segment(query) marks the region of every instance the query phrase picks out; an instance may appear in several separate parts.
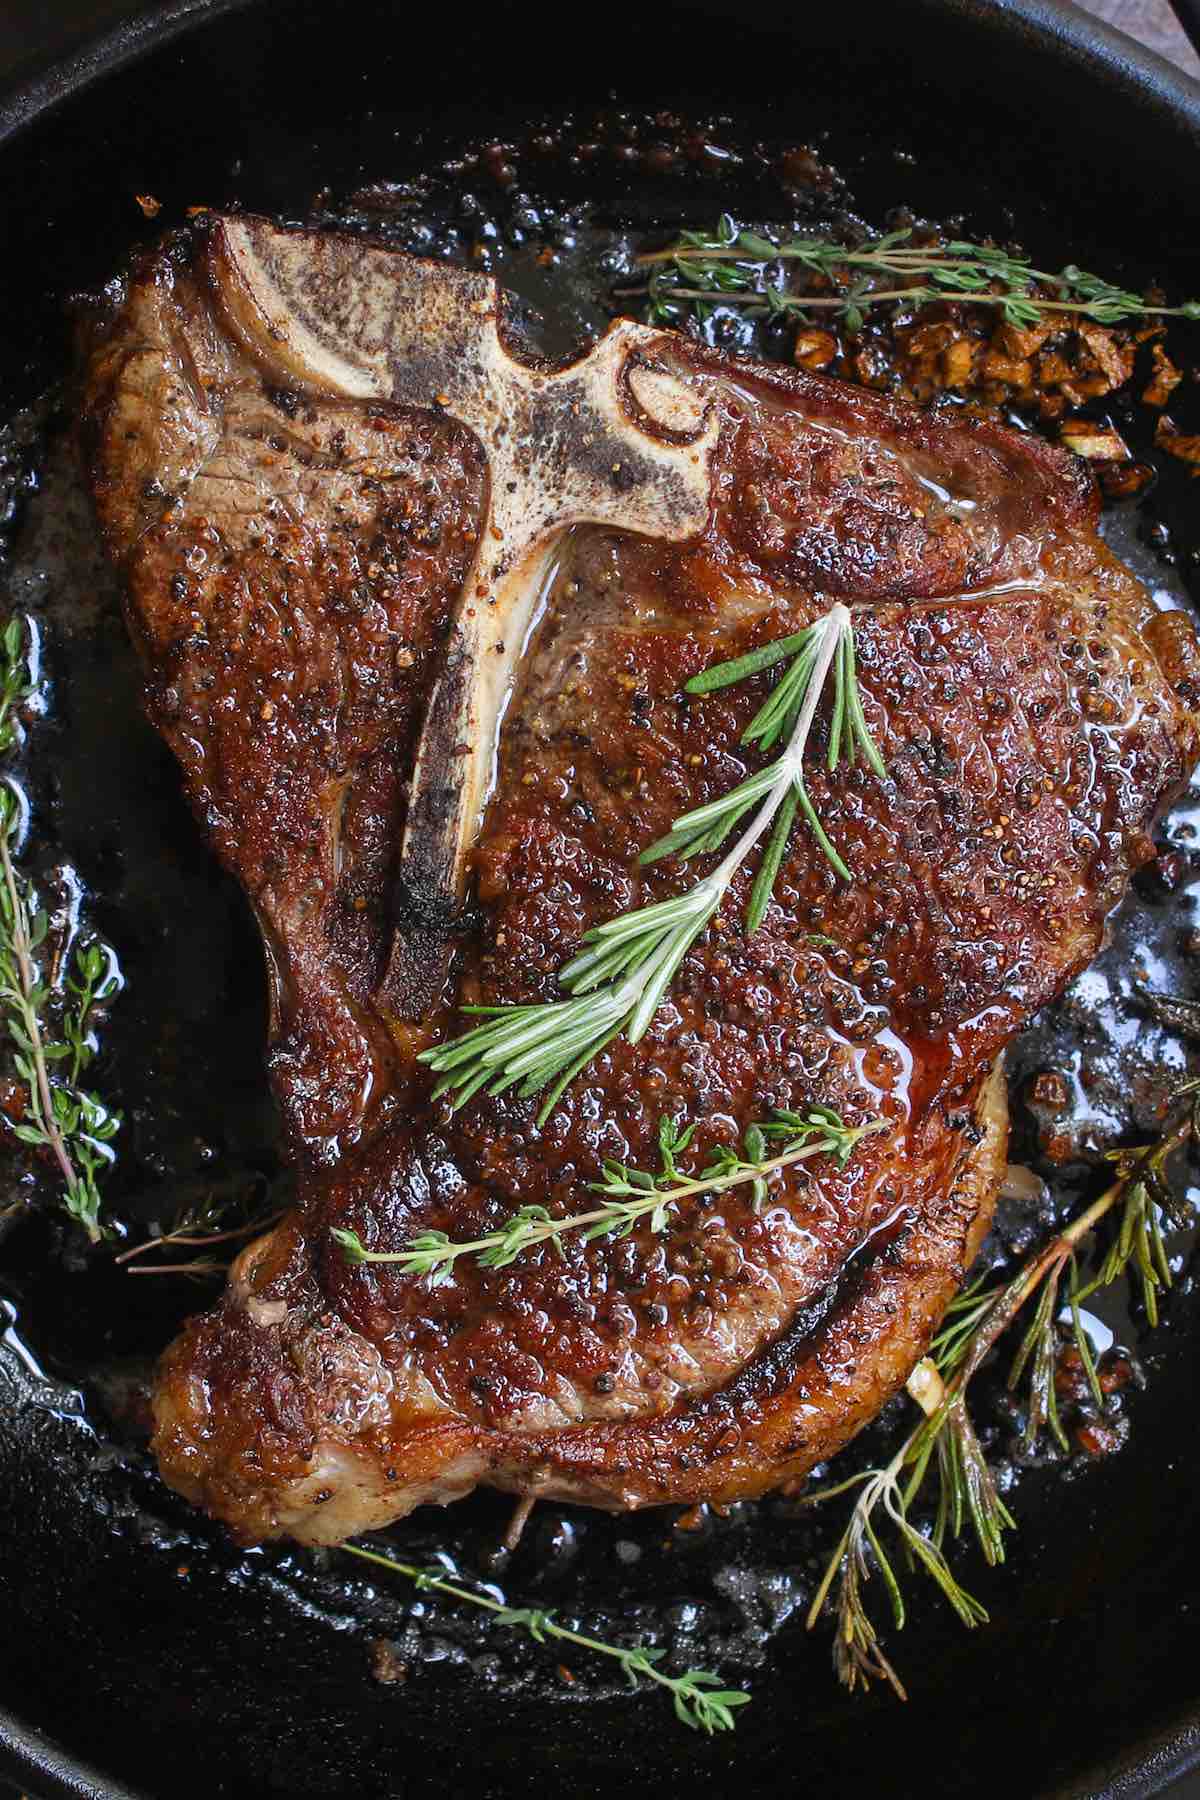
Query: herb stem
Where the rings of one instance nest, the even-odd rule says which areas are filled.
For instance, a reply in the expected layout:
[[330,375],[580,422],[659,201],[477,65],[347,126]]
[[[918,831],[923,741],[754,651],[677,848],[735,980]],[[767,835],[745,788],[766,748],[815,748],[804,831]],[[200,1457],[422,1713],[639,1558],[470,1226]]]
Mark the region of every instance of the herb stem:
[[[0,864],[11,920],[10,935],[18,972],[21,1016],[30,1047],[34,1080],[31,1096],[37,1121],[58,1164],[69,1194],[76,1192],[78,1177],[57,1122],[52,1098],[39,1018],[33,998],[37,986],[24,904],[18,889],[10,851],[10,838],[16,819],[15,796],[5,817],[0,820]],[[92,1242],[99,1242],[100,1228],[90,1217],[82,1220]]]
[[[685,956],[713,918],[739,869],[783,808],[791,818],[799,806],[825,856],[843,880],[851,873],[819,821],[803,783],[803,764],[818,705],[832,673],[834,693],[827,767],[862,756],[879,776],[886,771],[867,727],[858,691],[851,610],[840,601],[786,643],[799,651],[742,736],[767,751],[783,739],[784,753],[727,793],[674,820],[670,831],[640,854],[643,865],[672,854],[682,859],[717,851],[755,803],[753,818],[715,868],[687,893],[631,911],[586,932],[581,951],[559,971],[559,982],[571,998],[530,1005],[465,1007],[486,1020],[458,1038],[420,1053],[419,1059],[439,1075],[433,1094],[451,1093],[453,1111],[482,1089],[495,1096],[514,1084],[522,1098],[549,1089],[537,1118],[543,1124],[568,1084],[619,1034],[635,1045],[646,1032]],[[771,647],[704,673],[686,685],[689,692],[707,692],[779,659]],[[748,932],[761,923],[770,895],[766,879],[755,882],[746,921]],[[765,858],[772,887],[786,847],[778,836]]]
[[227,1230],[187,1234],[183,1231],[174,1230],[149,1238],[113,1258],[116,1265],[127,1264],[149,1251],[172,1245],[184,1247],[203,1247],[244,1238],[258,1232],[267,1230],[283,1216],[282,1208],[261,1218],[255,1218]]
[[[1188,1116],[1158,1140],[1138,1150],[1114,1153],[1120,1176],[1001,1287],[980,1292],[978,1282],[953,1301],[942,1329],[907,1381],[908,1393],[924,1414],[883,1469],[869,1469],[809,1497],[816,1504],[858,1487],[860,1494],[817,1590],[806,1621],[812,1629],[836,1584],[835,1666],[849,1688],[885,1679],[902,1699],[905,1691],[882,1650],[864,1599],[864,1586],[875,1568],[882,1578],[897,1629],[904,1624],[904,1603],[875,1516],[879,1508],[914,1564],[933,1579],[966,1626],[982,1623],[987,1614],[956,1582],[942,1550],[947,1536],[958,1536],[968,1522],[989,1565],[1004,1561],[1004,1535],[1016,1523],[1000,1495],[966,1406],[968,1386],[994,1345],[1036,1293],[1039,1301],[1008,1375],[1010,1390],[1029,1370],[1029,1402],[1023,1442],[1030,1449],[1045,1428],[1064,1449],[1069,1442],[1059,1416],[1055,1381],[1062,1272],[1070,1264],[1069,1310],[1072,1329],[1094,1403],[1102,1403],[1102,1389],[1080,1315],[1080,1301],[1127,1269],[1138,1269],[1150,1323],[1156,1322],[1155,1292],[1171,1281],[1156,1215],[1159,1205],[1172,1206],[1162,1173],[1170,1156],[1198,1133],[1200,1080],[1190,1080],[1179,1092],[1192,1096]],[[1077,1283],[1075,1253],[1101,1221],[1122,1204],[1122,1222],[1098,1276],[1082,1288]],[[936,1470],[939,1496],[929,1537],[909,1522],[908,1511],[932,1467]],[[903,1490],[899,1482],[904,1469],[911,1471]]]
[[[661,296],[681,300],[698,300],[725,305],[752,306],[768,304],[768,293],[759,291],[719,291],[664,285],[657,290]],[[844,296],[791,295],[780,290],[773,290],[777,303],[789,307],[844,309],[846,301]],[[869,297],[873,303],[926,296],[928,291],[921,286],[886,290],[872,290]],[[988,295],[970,295],[972,301],[986,302]],[[998,303],[999,296],[992,298]]]
[[[973,274],[979,267],[978,258],[941,256],[937,245],[907,249],[898,247],[882,253],[869,248],[858,251],[837,249],[836,265],[890,271],[899,275],[923,273],[932,270]],[[639,255],[636,260],[639,265],[719,261],[765,263],[770,261],[807,260],[806,246],[778,245],[770,258],[736,246],[706,247],[684,245]],[[1065,275],[1020,264],[1022,275],[1029,281],[1062,288]],[[959,297],[983,303],[1002,304],[1007,296],[947,287],[945,298]],[[1172,306],[1143,303],[1138,311],[1157,316],[1195,316],[1188,304]],[[1038,309],[1086,312],[1088,307],[1080,301],[1037,298]],[[871,291],[871,301],[906,297],[925,288]],[[844,297],[803,296],[804,305],[842,306]],[[686,296],[713,299],[713,289],[698,289]]]
[[215,1259],[196,1259],[190,1262],[170,1264],[139,1264],[128,1269],[129,1275],[150,1275],[173,1274],[187,1275],[191,1277],[225,1275],[229,1274],[227,1264]]
[[413,1581],[420,1591],[432,1591],[490,1612],[501,1624],[524,1629],[539,1644],[550,1638],[617,1661],[633,1686],[639,1677],[657,1684],[673,1697],[676,1715],[683,1723],[708,1733],[735,1728],[733,1709],[749,1703],[750,1696],[738,1690],[721,1690],[717,1677],[705,1671],[689,1670],[679,1676],[670,1675],[657,1666],[666,1652],[644,1648],[624,1648],[559,1624],[551,1610],[515,1608],[494,1596],[465,1587],[443,1575],[351,1543],[343,1543],[340,1550]]
[[[1152,1159],[1162,1162],[1192,1137],[1191,1120],[1186,1120],[1166,1137],[1146,1147],[1132,1168],[1111,1185],[1047,1244],[1001,1292],[982,1316],[971,1337],[968,1351],[946,1388],[950,1398],[962,1393],[992,1347],[1047,1276],[1063,1265],[1101,1220],[1123,1200],[1142,1166]],[[1076,1305],[1104,1284],[1098,1278],[1075,1292]]]
[[[396,1264],[417,1275],[452,1266],[460,1257],[475,1255],[485,1267],[505,1267],[519,1252],[576,1231],[584,1231],[589,1238],[619,1229],[622,1235],[641,1218],[658,1214],[664,1222],[666,1211],[683,1200],[747,1183],[762,1183],[779,1170],[819,1155],[835,1153],[843,1164],[860,1140],[887,1127],[888,1121],[881,1118],[856,1127],[821,1125],[822,1136],[770,1158],[735,1164],[728,1172],[707,1172],[695,1177],[675,1177],[667,1187],[645,1180],[634,1183],[620,1164],[610,1164],[606,1182],[589,1184],[593,1190],[628,1197],[579,1214],[555,1219],[542,1208],[525,1207],[503,1228],[475,1240],[452,1242],[442,1233],[426,1233],[402,1250],[387,1252],[367,1251],[354,1232],[335,1228],[332,1233],[349,1263]],[[817,1127],[798,1127],[807,1136]]]
[[[934,299],[968,301],[972,304],[1002,307],[1010,303],[1005,295],[982,292],[965,293],[948,290],[935,293],[924,286],[874,290],[858,297],[859,304],[915,299],[924,302]],[[657,290],[662,297],[684,300],[698,300],[725,305],[753,307],[770,303],[768,295],[757,291],[722,291],[665,286]],[[828,309],[842,311],[847,305],[846,296],[800,295],[774,290],[774,304],[784,310]],[[1090,309],[1083,303],[1039,298],[1036,303],[1039,311],[1089,315]],[[1148,306],[1142,309],[1145,313],[1169,316],[1188,316],[1181,307]]]
[[[1009,324],[1026,329],[1053,315],[1074,315],[1109,324],[1140,316],[1200,319],[1200,301],[1188,300],[1176,306],[1146,302],[1142,295],[1069,264],[1056,273],[1034,268],[1026,257],[993,245],[954,241],[913,245],[911,228],[894,231],[854,249],[826,238],[796,238],[778,244],[723,215],[714,236],[687,231],[676,244],[641,255],[652,318],[669,321],[681,303],[695,307],[700,317],[722,303],[773,314],[826,309],[841,313],[850,329],[860,329],[866,307],[906,299],[920,304],[951,299],[1000,309]],[[768,279],[769,269],[790,263],[799,264],[805,276],[825,285],[822,293],[802,293]],[[877,278],[890,284],[872,288]]]

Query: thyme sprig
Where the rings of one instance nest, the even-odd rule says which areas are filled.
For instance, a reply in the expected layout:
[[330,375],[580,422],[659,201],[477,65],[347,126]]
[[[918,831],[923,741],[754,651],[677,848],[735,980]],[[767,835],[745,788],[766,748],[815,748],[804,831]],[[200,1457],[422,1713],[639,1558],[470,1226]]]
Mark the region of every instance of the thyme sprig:
[[349,1542],[339,1546],[345,1552],[407,1578],[421,1591],[432,1591],[490,1612],[499,1624],[524,1631],[539,1645],[550,1639],[616,1660],[633,1688],[642,1680],[658,1685],[672,1697],[676,1717],[687,1726],[709,1734],[736,1729],[735,1709],[748,1704],[751,1696],[739,1690],[722,1688],[720,1678],[708,1671],[691,1669],[675,1677],[660,1667],[668,1652],[656,1647],[623,1647],[561,1625],[554,1610],[512,1607],[496,1594],[474,1590],[448,1578],[445,1569],[425,1569]]
[[[114,1158],[111,1144],[121,1120],[79,1082],[98,1049],[92,1025],[95,1008],[115,995],[121,980],[111,953],[97,940],[78,943],[60,993],[44,978],[38,961],[49,931],[49,917],[39,905],[33,883],[17,868],[16,853],[24,822],[24,799],[8,779],[0,782],[0,1016],[11,1047],[11,1064],[24,1090],[19,1117],[4,1116],[7,1127],[20,1142],[51,1155],[61,1177],[63,1206],[95,1243],[101,1238],[99,1176]],[[0,755],[11,751],[18,743],[19,710],[38,693],[33,671],[33,635],[15,615],[0,635]],[[59,1035],[55,1035],[51,1014],[57,1015]]]
[[[651,270],[648,286],[651,320],[668,323],[690,306],[703,317],[718,303],[747,307],[753,315],[805,314],[811,309],[834,311],[852,331],[861,328],[866,308],[886,302],[908,301],[915,305],[958,297],[999,308],[1009,323],[1025,329],[1056,313],[1076,314],[1107,324],[1144,316],[1200,319],[1200,301],[1190,300],[1175,306],[1148,303],[1143,296],[1069,263],[1056,273],[1035,268],[1027,256],[992,245],[961,240],[914,244],[912,227],[894,231],[856,247],[829,240],[797,238],[776,243],[761,234],[739,228],[729,215],[723,215],[713,235],[685,231],[673,246],[638,258]],[[783,285],[789,263],[837,291],[796,294]]]
[[[469,1255],[483,1268],[505,1268],[526,1250],[546,1241],[558,1246],[562,1236],[579,1230],[585,1243],[604,1237],[624,1238],[644,1219],[654,1235],[665,1231],[672,1210],[684,1200],[750,1183],[755,1207],[765,1200],[771,1175],[786,1167],[827,1153],[843,1168],[861,1139],[885,1127],[881,1118],[860,1126],[847,1126],[831,1109],[816,1106],[806,1115],[777,1110],[769,1120],[748,1126],[740,1153],[728,1146],[715,1146],[703,1170],[693,1177],[678,1170],[677,1159],[689,1146],[696,1130],[664,1115],[659,1126],[660,1165],[656,1174],[609,1159],[603,1163],[604,1180],[587,1184],[590,1191],[606,1196],[603,1206],[557,1219],[540,1205],[524,1206],[499,1229],[474,1240],[454,1243],[445,1232],[433,1230],[419,1234],[403,1251],[369,1252],[353,1230],[332,1229],[347,1263],[393,1264],[408,1274],[432,1276],[434,1286],[449,1279],[455,1261]],[[768,1139],[782,1140],[788,1146],[775,1156],[767,1155]]]
[[660,1006],[683,959],[717,912],[735,875],[769,829],[773,829],[747,908],[747,932],[761,925],[798,805],[837,872],[849,880],[849,871],[817,819],[803,781],[803,763],[817,708],[829,679],[833,685],[828,768],[862,754],[878,774],[884,767],[866,725],[858,688],[851,611],[839,602],[801,633],[714,669],[687,684],[692,693],[707,693],[792,656],[792,665],[752,721],[745,739],[769,750],[786,738],[783,754],[724,796],[675,820],[669,833],[642,854],[646,863],[671,853],[685,858],[718,850],[752,807],[752,820],[711,873],[683,895],[629,912],[586,932],[581,952],[559,972],[559,982],[572,998],[531,1005],[464,1007],[464,1012],[485,1020],[453,1041],[422,1052],[420,1058],[439,1076],[434,1095],[449,1094],[455,1110],[483,1088],[494,1096],[514,1086],[522,1099],[549,1088],[537,1120],[543,1124],[567,1086],[618,1035],[637,1044]]
[[37,690],[32,664],[32,639],[27,649],[24,628],[20,617],[15,615],[8,620],[0,639],[0,755],[9,753],[16,745],[19,731],[18,710],[35,697]]
[[[881,1540],[889,1527],[911,1564],[932,1578],[964,1625],[985,1623],[987,1613],[952,1576],[944,1546],[969,1526],[990,1566],[1004,1561],[1004,1533],[1017,1523],[999,1495],[967,1408],[969,1385],[999,1340],[1034,1296],[1038,1300],[1009,1372],[1010,1389],[1029,1378],[1024,1446],[1028,1450],[1046,1430],[1066,1449],[1068,1442],[1059,1417],[1054,1378],[1064,1311],[1095,1403],[1103,1398],[1080,1307],[1083,1300],[1124,1274],[1137,1274],[1150,1323],[1157,1321],[1157,1295],[1172,1279],[1162,1242],[1159,1208],[1175,1223],[1185,1223],[1185,1212],[1171,1191],[1165,1173],[1171,1158],[1196,1133],[1200,1080],[1177,1089],[1177,1099],[1187,1101],[1187,1114],[1150,1146],[1113,1153],[1118,1178],[1007,1282],[987,1288],[976,1282],[953,1301],[929,1354],[908,1384],[927,1415],[908,1433],[886,1468],[868,1470],[809,1498],[822,1503],[859,1485],[861,1492],[815,1594],[807,1622],[811,1630],[832,1595],[835,1615],[834,1662],[841,1680],[850,1688],[883,1678],[904,1699],[904,1688],[881,1648],[863,1593],[875,1565],[887,1594],[896,1628],[904,1626],[905,1608],[895,1567]],[[1117,1218],[1112,1240],[1095,1277],[1083,1286],[1078,1279],[1078,1254],[1083,1243],[1109,1214]],[[936,1512],[927,1533],[908,1516],[932,1469],[937,1475]],[[1066,1302],[1060,1297],[1064,1275],[1068,1278]]]
[[[52,993],[37,966],[37,954],[45,942],[48,926],[47,913],[37,908],[32,884],[15,869],[14,847],[21,828],[21,804],[13,787],[0,784],[0,1008],[12,1047],[12,1065],[24,1088],[23,1116],[7,1123],[18,1141],[51,1154],[62,1178],[62,1202],[67,1212],[82,1225],[93,1243],[101,1238],[98,1176],[113,1160],[111,1141],[120,1127],[120,1116],[107,1110],[97,1096],[78,1085],[79,1075],[95,1054],[88,1021],[93,1007],[115,993],[119,981],[114,968],[98,945],[78,946],[68,1004],[62,1009],[63,1037],[56,1039],[47,1032],[45,1015]],[[51,1064],[62,1065],[62,1074],[51,1076]]]

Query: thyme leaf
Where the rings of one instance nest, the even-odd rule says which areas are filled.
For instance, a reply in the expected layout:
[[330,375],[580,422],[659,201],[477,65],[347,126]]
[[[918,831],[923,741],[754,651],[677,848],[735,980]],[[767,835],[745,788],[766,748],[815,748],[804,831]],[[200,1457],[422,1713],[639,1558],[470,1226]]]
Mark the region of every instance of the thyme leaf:
[[18,743],[19,724],[17,716],[21,707],[29,703],[37,694],[37,684],[33,673],[32,638],[27,648],[25,629],[19,615],[13,615],[8,621],[0,638],[0,754],[10,753]]
[[633,1688],[644,1680],[660,1687],[672,1697],[676,1717],[687,1726],[711,1734],[736,1728],[735,1709],[748,1704],[751,1696],[739,1690],[722,1688],[720,1678],[708,1671],[691,1669],[676,1677],[661,1667],[666,1651],[651,1647],[623,1647],[561,1625],[555,1612],[548,1609],[512,1607],[494,1594],[475,1590],[447,1578],[446,1570],[421,1568],[356,1544],[344,1543],[340,1550],[410,1579],[420,1591],[432,1591],[491,1612],[498,1624],[525,1631],[537,1644],[555,1640],[616,1660]]

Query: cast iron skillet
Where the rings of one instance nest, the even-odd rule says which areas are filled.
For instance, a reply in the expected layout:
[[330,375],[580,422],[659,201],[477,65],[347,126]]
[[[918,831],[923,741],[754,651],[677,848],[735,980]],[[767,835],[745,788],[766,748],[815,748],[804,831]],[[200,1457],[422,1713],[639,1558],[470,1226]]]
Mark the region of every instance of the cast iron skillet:
[[[711,1743],[675,1729],[657,1699],[614,1698],[588,1707],[490,1696],[486,1683],[428,1669],[405,1689],[367,1680],[361,1633],[315,1609],[306,1615],[273,1584],[194,1536],[184,1511],[111,1500],[104,1451],[73,1416],[69,1397],[0,1349],[0,1771],[45,1796],[312,1797],[556,1792],[681,1794],[698,1780],[751,1795],[824,1788],[877,1794],[1150,1795],[1200,1760],[1200,1687],[1190,1621],[1200,1597],[1192,1539],[1200,1477],[1187,1342],[1181,1333],[1139,1406],[1135,1452],[1059,1489],[1022,1532],[1007,1568],[981,1584],[996,1623],[969,1638],[943,1626],[927,1596],[903,1646],[911,1703],[847,1701],[829,1682],[826,1648],[794,1629],[780,1640],[735,1738]],[[406,172],[445,137],[504,135],[539,112],[600,103],[730,109],[745,132],[826,141],[831,162],[853,167],[860,205],[905,199],[921,212],[1008,222],[1034,252],[1069,219],[1074,242],[1137,279],[1139,253],[1189,293],[1200,287],[1200,88],[1054,0],[885,0],[884,6],[753,8],[731,0],[580,11],[533,3],[416,8],[341,0],[194,0],[150,12],[48,65],[0,103],[0,414],[37,393],[66,363],[62,296],[100,283],[141,235],[129,195],[150,190],[170,209],[233,197],[267,211],[295,212],[333,171]]]

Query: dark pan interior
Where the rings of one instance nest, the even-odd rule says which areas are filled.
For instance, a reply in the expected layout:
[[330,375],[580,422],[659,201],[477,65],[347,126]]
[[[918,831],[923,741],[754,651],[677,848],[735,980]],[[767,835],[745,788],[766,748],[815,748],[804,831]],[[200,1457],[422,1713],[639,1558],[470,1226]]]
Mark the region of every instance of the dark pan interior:
[[[911,1701],[845,1698],[828,1673],[828,1645],[793,1626],[778,1636],[735,1737],[711,1742],[676,1729],[656,1698],[602,1697],[582,1706],[538,1676],[515,1698],[447,1661],[400,1688],[371,1681],[364,1645],[397,1611],[389,1589],[296,1579],[285,1560],[239,1557],[156,1492],[148,1475],[118,1469],[60,1388],[0,1349],[0,1765],[42,1793],[307,1799],[396,1795],[683,1792],[698,1780],[753,1795],[788,1787],[895,1796],[1151,1794],[1200,1752],[1200,1680],[1189,1623],[1200,1604],[1200,1575],[1193,1549],[1200,1467],[1191,1385],[1200,1298],[1183,1282],[1168,1342],[1138,1403],[1135,1448],[1075,1482],[1054,1482],[1027,1512],[1005,1569],[969,1571],[995,1622],[968,1637],[923,1593],[902,1645]],[[813,143],[849,178],[864,215],[897,204],[1060,251],[1066,219],[1078,260],[1139,282],[1152,271],[1192,294],[1200,289],[1200,93],[1151,60],[1139,65],[1051,5],[932,4],[750,10],[726,0],[585,14],[534,4],[422,9],[272,0],[269,5],[180,7],[158,38],[137,29],[39,83],[0,116],[0,414],[40,393],[67,363],[63,298],[104,281],[135,242],[152,236],[130,196],[151,191],[173,218],[188,204],[231,201],[294,217],[323,185],[411,175],[455,142],[524,133],[531,119],[606,106],[728,115],[738,136]],[[630,177],[611,162],[599,177],[617,210],[637,211]],[[256,1031],[256,1000],[233,1015],[229,1029]],[[77,1349],[82,1321],[64,1315],[61,1335]],[[257,981],[252,958],[225,980]],[[53,1330],[37,1346],[54,1366]]]

